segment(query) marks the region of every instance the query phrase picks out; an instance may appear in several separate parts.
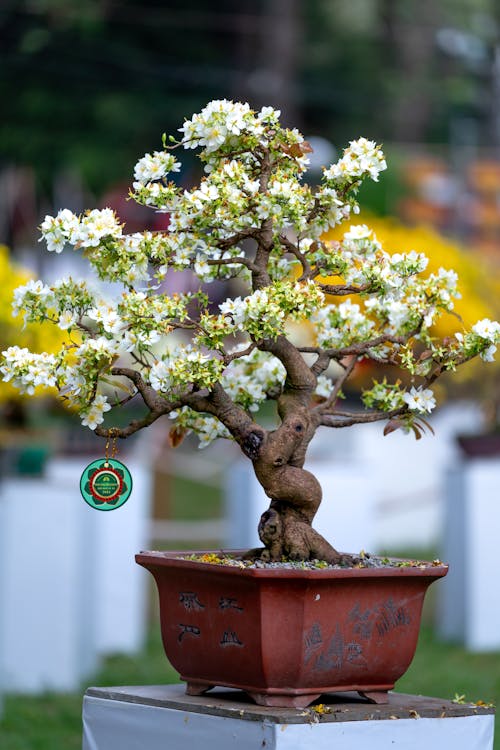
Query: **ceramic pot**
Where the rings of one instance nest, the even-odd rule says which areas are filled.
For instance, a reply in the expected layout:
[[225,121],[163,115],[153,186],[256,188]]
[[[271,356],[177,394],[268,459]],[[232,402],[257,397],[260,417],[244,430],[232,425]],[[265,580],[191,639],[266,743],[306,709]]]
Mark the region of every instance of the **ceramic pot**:
[[187,694],[200,694],[217,685],[243,689],[260,705],[305,707],[324,693],[356,690],[374,702],[387,702],[387,692],[408,668],[415,652],[425,591],[432,582],[446,574],[448,566],[362,568],[310,570],[275,568],[241,568],[181,559],[190,553],[185,552],[141,552],[135,560],[151,572],[158,586],[162,637],[166,655],[187,685]]

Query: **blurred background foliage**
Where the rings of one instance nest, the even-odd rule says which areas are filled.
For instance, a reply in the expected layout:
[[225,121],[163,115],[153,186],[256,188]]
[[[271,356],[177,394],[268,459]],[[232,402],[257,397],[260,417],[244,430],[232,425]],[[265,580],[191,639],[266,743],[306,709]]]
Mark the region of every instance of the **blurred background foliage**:
[[256,107],[266,103],[282,108],[285,121],[341,145],[360,134],[390,143],[441,143],[473,136],[478,143],[498,144],[498,103],[489,94],[499,83],[496,25],[500,17],[500,5],[494,0],[379,0],[252,0],[221,0],[215,5],[204,0],[167,0],[4,0],[0,9],[2,122],[0,128],[0,163],[34,166],[39,186],[50,195],[54,178],[64,169],[77,168],[91,191],[101,193],[117,180],[128,179],[137,155],[160,145],[161,132],[175,130],[184,119],[210,99],[225,97],[247,100]]
[[[10,260],[7,246],[0,245],[0,329],[1,333],[0,342],[3,348],[15,345],[28,348],[32,351],[54,353],[59,350],[65,338],[64,333],[51,323],[36,324],[32,323],[23,324],[23,314],[13,317],[12,312],[12,302],[14,290],[19,286],[26,284],[32,276],[28,271]],[[10,384],[0,381],[0,404],[7,400],[11,401],[20,398],[19,391]],[[46,387],[42,392],[47,393]]]

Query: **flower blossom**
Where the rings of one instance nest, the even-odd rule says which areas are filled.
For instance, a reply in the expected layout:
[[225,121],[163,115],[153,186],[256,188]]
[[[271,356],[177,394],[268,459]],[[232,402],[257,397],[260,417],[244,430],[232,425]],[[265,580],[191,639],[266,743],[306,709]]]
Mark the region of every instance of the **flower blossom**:
[[474,325],[472,327],[472,331],[482,338],[486,339],[492,343],[498,341],[500,332],[500,323],[486,318],[479,321]]
[[181,166],[180,162],[177,162],[172,154],[156,151],[152,154],[148,153],[138,161],[134,169],[134,179],[143,184],[153,180],[158,180],[165,177],[170,172],[178,172]]
[[328,169],[324,171],[324,176],[326,180],[343,180],[354,181],[361,178],[366,175],[375,181],[378,181],[379,173],[387,168],[386,162],[382,151],[375,143],[362,137],[355,141],[351,141],[349,147],[345,150],[342,158]]
[[413,386],[410,391],[403,394],[403,400],[408,405],[409,409],[422,414],[429,413],[436,407],[436,402],[432,389],[427,389],[417,388]]
[[81,425],[89,427],[91,430],[95,430],[97,426],[104,421],[104,413],[108,411],[113,407],[108,403],[106,395],[97,395],[87,410],[82,413]]

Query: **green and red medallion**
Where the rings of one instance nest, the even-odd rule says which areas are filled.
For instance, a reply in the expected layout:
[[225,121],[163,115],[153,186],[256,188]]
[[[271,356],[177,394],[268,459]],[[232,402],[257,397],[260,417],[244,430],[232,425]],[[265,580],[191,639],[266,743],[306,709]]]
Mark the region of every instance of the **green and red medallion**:
[[117,460],[108,458],[94,461],[85,468],[80,481],[80,489],[85,502],[95,509],[105,511],[117,509],[127,501],[132,491],[132,478],[130,472],[124,464]]

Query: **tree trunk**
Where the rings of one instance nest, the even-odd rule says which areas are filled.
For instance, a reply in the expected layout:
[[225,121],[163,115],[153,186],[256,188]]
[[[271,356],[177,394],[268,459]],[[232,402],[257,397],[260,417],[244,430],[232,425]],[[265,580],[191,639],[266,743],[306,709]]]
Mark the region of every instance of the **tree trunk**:
[[342,561],[342,556],[311,526],[322,499],[321,486],[313,474],[303,468],[307,447],[316,430],[304,412],[286,420],[277,430],[268,434],[253,464],[256,476],[271,501],[269,509],[261,516],[258,532],[265,549],[259,551],[261,559],[268,561],[278,561],[285,557],[292,560],[305,560],[318,559],[334,564]]

